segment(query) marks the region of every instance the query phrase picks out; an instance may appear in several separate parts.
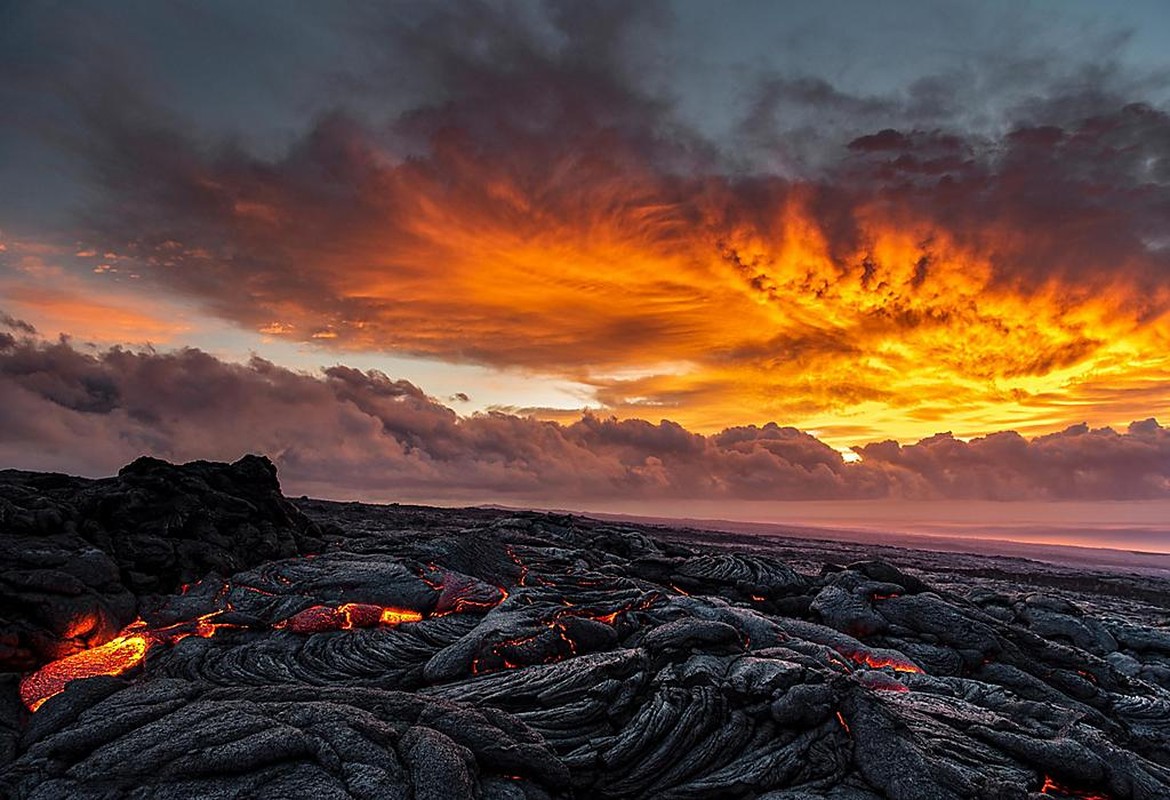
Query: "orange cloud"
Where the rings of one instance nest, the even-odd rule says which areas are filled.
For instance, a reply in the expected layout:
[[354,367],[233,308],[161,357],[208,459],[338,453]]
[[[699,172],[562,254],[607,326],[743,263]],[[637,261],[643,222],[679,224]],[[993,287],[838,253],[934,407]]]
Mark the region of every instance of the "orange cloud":
[[154,315],[144,308],[148,303],[138,299],[138,308],[131,306],[132,300],[103,299],[99,300],[82,297],[68,292],[42,288],[19,288],[6,291],[6,306],[17,316],[30,322],[42,333],[50,335],[55,332],[65,333],[80,340],[106,344],[137,342],[148,342],[162,344],[174,342],[184,333],[192,330],[190,325]]
[[123,251],[162,282],[251,330],[345,350],[384,351],[532,371],[594,387],[598,407],[625,415],[665,417],[702,431],[773,420],[819,430],[834,445],[888,435],[907,441],[946,428],[967,436],[1007,427],[1046,432],[1080,420],[1106,425],[1170,410],[1170,399],[1146,392],[1139,412],[1121,387],[1156,384],[1170,377],[1170,289],[1163,280],[1170,254],[1147,243],[1167,199],[1130,172],[1131,161],[1166,138],[1170,119],[1146,108],[1125,107],[1107,121],[1090,120],[1039,136],[1022,129],[990,145],[918,132],[858,138],[835,170],[820,179],[786,180],[774,176],[728,177],[658,129],[639,99],[620,87],[573,95],[574,82],[558,74],[483,87],[449,106],[421,109],[399,131],[418,155],[403,159],[373,133],[340,118],[326,120],[281,161],[265,162],[242,156],[172,158],[176,140],[138,139],[118,149],[135,154],[126,171],[150,170],[148,181],[123,180],[118,215],[95,233],[97,249]]
[[[102,279],[80,278],[74,258],[94,260],[99,253],[84,250],[74,253],[72,249],[48,242],[25,239],[9,240],[0,257],[0,290],[5,312],[30,324],[43,336],[51,337],[62,334],[98,344],[147,343],[167,344],[193,329],[174,308],[157,298],[130,291],[104,274],[117,271],[105,262],[91,271],[104,275]],[[109,261],[120,261],[118,254],[107,252],[99,258]],[[132,273],[129,277],[137,280],[138,274]]]

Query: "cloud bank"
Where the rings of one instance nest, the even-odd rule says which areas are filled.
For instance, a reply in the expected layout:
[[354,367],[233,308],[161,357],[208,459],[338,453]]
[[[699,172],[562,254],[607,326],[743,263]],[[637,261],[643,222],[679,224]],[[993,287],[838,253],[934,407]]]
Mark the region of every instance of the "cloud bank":
[[733,427],[705,437],[670,421],[620,420],[587,415],[570,425],[499,413],[461,417],[407,381],[337,365],[315,375],[291,371],[256,357],[247,364],[228,363],[193,348],[167,353],[113,349],[85,351],[65,341],[48,343],[16,330],[0,334],[0,464],[102,476],[143,453],[175,460],[232,459],[247,451],[267,454],[279,465],[286,490],[340,498],[571,502],[613,499],[1131,499],[1170,498],[1170,431],[1151,419],[1131,424],[1125,432],[1079,426],[1030,440],[1010,431],[964,442],[944,433],[905,447],[890,441],[858,447],[862,462],[845,464],[840,453],[804,432],[775,425]]
[[710,433],[733,421],[783,420],[843,437],[912,439],[937,429],[1047,431],[1079,419],[1119,421],[1169,413],[1170,274],[1170,115],[1150,97],[1167,86],[1166,75],[1133,75],[1111,59],[1108,45],[1077,60],[1045,53],[995,57],[918,78],[900,90],[865,93],[791,70],[745,77],[735,115],[716,136],[679,109],[682,103],[655,83],[655,65],[670,37],[670,7],[638,3],[512,5],[487,2],[355,10],[367,35],[351,39],[365,60],[335,82],[336,102],[265,148],[218,134],[160,104],[144,78],[95,40],[81,42],[111,57],[97,70],[37,67],[14,72],[14,87],[48,88],[64,149],[83,167],[92,196],[76,233],[86,249],[132,264],[144,283],[251,332],[345,352],[384,352],[535,373],[589,387],[598,406],[621,417],[666,416]]

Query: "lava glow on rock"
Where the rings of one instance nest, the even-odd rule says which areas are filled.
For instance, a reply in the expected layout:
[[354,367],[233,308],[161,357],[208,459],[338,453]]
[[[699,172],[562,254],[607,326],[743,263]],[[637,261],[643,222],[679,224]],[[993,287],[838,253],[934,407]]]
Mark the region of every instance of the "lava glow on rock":
[[[209,638],[221,630],[241,626],[213,621],[224,612],[216,611],[188,621],[158,628],[149,628],[141,618],[130,624],[115,638],[105,643],[51,662],[23,678],[20,684],[20,699],[30,711],[35,712],[50,698],[62,692],[70,681],[99,676],[124,674],[142,663],[150,649],[158,644],[172,645],[190,636]],[[424,615],[413,610],[357,603],[347,603],[334,608],[323,606],[310,607],[271,627],[303,634],[391,625],[422,620]]]
[[415,622],[423,619],[423,614],[413,610],[358,603],[347,603],[334,608],[326,606],[315,606],[305,609],[286,620],[275,625],[276,628],[285,628],[295,633],[311,633],[374,627],[380,625],[392,626],[405,622]]
[[[302,508],[336,527],[328,539],[304,536],[315,550],[230,571],[230,562],[177,594],[134,593],[141,619],[120,629],[136,607],[95,591],[92,617],[78,617],[76,600],[28,646],[0,734],[18,736],[16,762],[0,775],[0,797],[119,796],[135,785],[178,797],[212,796],[265,784],[268,797],[342,795],[376,758],[391,766],[375,779],[397,795],[464,797],[528,796],[620,798],[754,796],[822,788],[827,796],[914,797],[1050,797],[1054,800],[1113,800],[1170,797],[1159,760],[1170,732],[1159,617],[1122,593],[1153,587],[1093,580],[1072,569],[1054,574],[1084,581],[1070,599],[1045,593],[1029,562],[1000,559],[1009,593],[982,591],[983,578],[926,551],[903,556],[932,584],[884,561],[843,559],[868,550],[794,540],[746,551],[710,546],[703,534],[676,530],[664,541],[660,529],[528,511],[365,506],[305,500]],[[46,505],[39,495],[8,491],[32,511]],[[1116,659],[1135,665],[1136,679],[1108,666]],[[149,504],[166,521],[175,502]],[[271,510],[285,524],[301,506]],[[873,593],[903,595],[905,599],[870,603]],[[203,463],[179,474],[218,474]],[[129,494],[114,484],[97,487],[119,498]],[[1110,608],[1142,623],[1111,621]],[[794,558],[814,567],[806,573],[789,565]],[[467,772],[459,785],[446,764]],[[164,530],[146,518],[135,529]]]
[[124,674],[140,664],[154,645],[161,643],[172,645],[190,636],[208,638],[225,628],[236,628],[240,626],[213,621],[224,612],[217,611],[201,615],[192,620],[152,629],[141,618],[128,625],[112,640],[51,662],[23,678],[19,690],[21,700],[30,711],[36,711],[46,700],[62,692],[69,681],[105,675],[110,676]]
[[[239,624],[217,621],[224,613],[234,610],[230,601],[225,600],[232,586],[225,581],[214,596],[214,602],[222,608],[185,621],[153,628],[140,618],[126,627],[112,640],[51,662],[23,678],[20,684],[20,698],[27,708],[34,712],[51,697],[62,692],[70,681],[103,675],[121,675],[139,665],[155,644],[172,645],[190,636],[209,638],[222,629],[241,628]],[[271,625],[273,629],[305,634],[379,627],[390,627],[455,613],[488,611],[508,598],[507,588],[486,586],[429,564],[428,570],[420,570],[419,576],[438,596],[433,610],[429,615],[413,609],[347,601],[337,606],[313,605]],[[618,614],[628,609],[624,608],[600,617],[611,624]],[[250,586],[240,586],[245,591],[272,596],[269,592]],[[574,645],[561,629],[560,634],[572,654]],[[88,619],[73,627],[90,629],[95,623]],[[186,595],[193,587],[183,584],[178,594]]]
[[35,712],[49,698],[61,692],[69,681],[103,675],[120,675],[139,664],[155,641],[149,634],[125,634],[101,645],[52,662],[26,677],[20,682],[20,697],[28,709]]
[[1074,798],[1077,800],[1111,800],[1108,796],[1101,794],[1096,794],[1083,792],[1071,789],[1063,786],[1057,782],[1050,776],[1045,776],[1045,781],[1039,793],[1056,797]]
[[923,673],[922,669],[908,660],[904,660],[893,656],[880,655],[864,652],[845,653],[845,655],[857,664],[876,669],[889,667],[898,672],[913,673]]

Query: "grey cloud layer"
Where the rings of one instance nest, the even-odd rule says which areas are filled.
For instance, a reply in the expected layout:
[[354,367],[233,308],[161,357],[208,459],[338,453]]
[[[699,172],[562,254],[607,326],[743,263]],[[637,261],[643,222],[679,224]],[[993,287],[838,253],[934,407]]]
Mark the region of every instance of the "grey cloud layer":
[[1009,431],[965,442],[944,434],[904,447],[888,441],[859,448],[864,462],[845,465],[839,453],[808,434],[774,425],[730,428],[711,437],[694,434],[672,422],[620,421],[587,416],[569,426],[501,413],[461,418],[408,382],[338,365],[316,376],[290,371],[258,358],[245,365],[226,363],[193,348],[172,353],[113,350],[85,352],[66,342],[48,343],[0,332],[0,464],[102,475],[145,453],[176,460],[231,459],[249,451],[269,454],[280,466],[287,491],[339,496],[544,500],[689,498],[790,499],[838,498],[1115,499],[1170,497],[1170,431],[1151,420],[1134,423],[1124,433],[1081,426],[1029,440]]

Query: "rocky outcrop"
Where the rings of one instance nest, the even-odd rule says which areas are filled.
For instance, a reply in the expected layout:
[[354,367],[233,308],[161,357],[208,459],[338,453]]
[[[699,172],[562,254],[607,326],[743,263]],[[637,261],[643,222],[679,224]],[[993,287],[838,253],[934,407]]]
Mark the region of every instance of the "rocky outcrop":
[[[233,464],[193,463],[177,466],[152,458],[139,458],[111,479],[90,480],[62,475],[0,471],[0,662],[0,673],[29,672],[46,663],[110,640],[137,617],[144,597],[168,594],[211,573],[227,575],[257,564],[318,551],[324,546],[321,529],[281,495],[275,468],[266,458],[248,456]],[[12,716],[0,705],[0,726],[12,727]]]
[[[141,619],[105,646],[23,676],[24,700],[19,739],[0,784],[13,797],[630,798],[919,799],[1162,798],[1170,795],[1170,690],[1164,609],[1130,598],[991,587],[950,573],[942,589],[927,575],[870,559],[800,573],[767,552],[730,551],[665,540],[671,532],[555,515],[306,502],[308,515],[343,531],[320,556],[273,556],[247,568],[223,569],[182,591],[139,602]],[[65,682],[88,669],[87,659],[100,661],[104,675]]]

